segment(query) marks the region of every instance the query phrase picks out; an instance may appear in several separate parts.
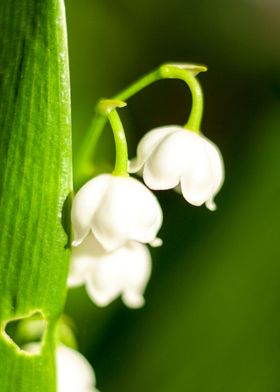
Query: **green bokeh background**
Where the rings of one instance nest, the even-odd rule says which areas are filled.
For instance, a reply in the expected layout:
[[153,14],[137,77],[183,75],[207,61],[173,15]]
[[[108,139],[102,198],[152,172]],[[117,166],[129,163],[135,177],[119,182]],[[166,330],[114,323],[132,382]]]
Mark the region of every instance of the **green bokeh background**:
[[[215,213],[189,205],[174,191],[157,192],[164,211],[164,223],[161,233],[165,246],[153,251],[153,274],[146,292],[146,306],[140,310],[126,309],[119,299],[105,309],[97,308],[87,297],[83,288],[69,292],[66,312],[75,320],[80,348],[94,366],[101,392],[280,392],[280,284],[279,230],[280,160],[280,2],[276,0],[171,0],[66,0],[68,21],[73,113],[74,151],[75,155],[90,121],[97,98],[111,96],[148,71],[167,61],[197,62],[209,65],[209,71],[199,77],[205,93],[204,133],[219,146],[223,153],[226,170],[226,181],[217,199],[218,209]],[[153,127],[168,124],[183,124],[190,108],[190,95],[182,81],[161,81],[148,88],[129,101],[128,107],[120,112],[128,133],[130,157],[134,155],[137,142],[144,133]],[[114,156],[112,136],[107,128],[99,145],[97,160],[101,166],[112,164]]]

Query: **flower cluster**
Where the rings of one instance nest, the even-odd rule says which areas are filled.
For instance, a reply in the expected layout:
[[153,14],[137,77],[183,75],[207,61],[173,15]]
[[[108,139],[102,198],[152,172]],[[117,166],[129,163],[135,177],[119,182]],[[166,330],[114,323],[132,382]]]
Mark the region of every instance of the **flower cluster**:
[[[176,125],[164,126],[149,131],[141,140],[137,149],[137,156],[129,162],[125,134],[116,108],[125,106],[125,103],[117,99],[100,101],[98,108],[101,116],[107,116],[111,124],[116,146],[116,160],[113,174],[101,174],[87,182],[78,192],[73,200],[72,219],[74,235],[72,256],[68,281],[69,288],[84,285],[89,296],[97,306],[106,306],[119,296],[129,308],[140,308],[145,302],[143,295],[151,273],[151,257],[147,245],[160,246],[162,242],[157,236],[162,224],[163,217],[161,208],[152,190],[165,190],[174,188],[177,192],[181,193],[186,201],[195,206],[205,205],[210,210],[216,210],[214,198],[222,186],[224,179],[224,169],[222,156],[217,146],[199,132],[203,109],[203,94],[196,77],[199,72],[206,71],[206,67],[189,64],[170,64],[161,67],[127,90],[127,96],[140,90],[147,81],[155,81],[161,78],[179,78],[188,84],[192,93],[193,103],[188,122],[184,127]],[[57,351],[58,361],[58,374],[59,386],[66,382],[67,386],[60,386],[58,391],[72,390],[67,378],[63,376],[64,370],[68,373],[74,365],[82,375],[78,380],[81,386],[74,390],[94,391],[95,380],[93,372],[86,361],[76,353],[61,347]],[[142,175],[144,184],[128,174],[135,173]],[[60,358],[64,357],[68,364],[60,365]]]
[[[68,283],[71,288],[84,284],[89,296],[98,306],[105,306],[120,295],[127,306],[133,308],[141,307],[144,303],[143,293],[151,273],[151,257],[146,244],[153,246],[161,245],[161,240],[156,237],[162,223],[162,211],[156,198],[148,188],[134,178],[102,174],[91,180],[80,189],[73,201],[72,216],[74,235],[72,259]],[[142,171],[145,184],[151,189],[160,190],[174,188],[181,193],[189,203],[200,207],[204,202],[211,211],[215,209],[214,197],[223,183],[224,173],[222,157],[217,147],[205,137],[178,126],[169,126],[155,129],[147,133],[140,142],[137,151],[137,157],[130,162],[129,169],[131,173]]]
[[[151,190],[165,190],[173,188],[182,194],[186,201],[195,206],[205,204],[208,209],[215,210],[214,198],[220,189],[224,179],[224,170],[222,157],[218,147],[199,131],[203,106],[202,92],[195,75],[202,71],[206,71],[205,67],[188,64],[173,64],[160,67],[160,76],[166,78],[179,78],[185,81],[192,91],[193,105],[189,119],[185,127],[173,125],[156,128],[148,132],[139,143],[136,157],[129,162],[125,134],[116,108],[126,106],[124,102],[117,100],[102,100],[99,104],[100,114],[107,116],[111,124],[115,140],[116,150],[116,159],[115,168],[112,174],[101,174],[87,182],[75,196],[72,208],[72,220],[74,233],[73,250],[68,283],[69,287],[84,285],[90,298],[99,306],[106,306],[120,295],[127,306],[133,308],[141,307],[145,303],[143,294],[151,273],[151,258],[147,245],[160,246],[162,241],[157,236],[162,224],[162,213],[160,205]],[[142,174],[145,185],[138,180],[129,176],[128,172]],[[154,80],[159,79],[157,71]]]
[[139,181],[130,177],[121,177],[108,174],[103,174],[89,181],[77,194],[73,202],[72,213],[72,219],[74,230],[74,247],[68,283],[70,287],[77,286],[85,283],[88,294],[97,305],[104,306],[121,294],[124,302],[127,306],[135,308],[144,305],[143,293],[150,275],[151,265],[150,254],[146,245],[148,243],[153,246],[160,244],[160,239],[156,237],[162,223],[162,212],[156,197]]

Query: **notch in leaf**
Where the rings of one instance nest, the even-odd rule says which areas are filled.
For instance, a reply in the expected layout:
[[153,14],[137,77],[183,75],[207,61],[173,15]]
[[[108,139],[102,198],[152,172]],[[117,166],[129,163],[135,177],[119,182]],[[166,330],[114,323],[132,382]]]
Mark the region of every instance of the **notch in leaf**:
[[[44,339],[46,332],[47,326],[47,322],[43,315],[41,311],[37,311],[26,317],[22,317],[7,321],[4,329],[2,332],[7,343],[15,348],[18,352],[31,355],[39,355],[41,352]],[[30,350],[28,345],[35,343],[36,350]]]

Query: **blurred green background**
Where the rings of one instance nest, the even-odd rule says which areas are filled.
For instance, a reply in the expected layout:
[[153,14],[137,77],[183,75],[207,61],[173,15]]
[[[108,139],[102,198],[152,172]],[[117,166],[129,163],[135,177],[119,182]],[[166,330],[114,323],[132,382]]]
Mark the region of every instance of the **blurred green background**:
[[[224,157],[226,169],[226,183],[217,198],[218,210],[213,214],[204,207],[196,208],[189,205],[174,191],[157,192],[164,211],[164,223],[161,233],[165,245],[153,251],[153,274],[146,292],[146,306],[140,310],[129,310],[118,300],[105,309],[97,308],[87,297],[83,288],[69,292],[66,312],[75,320],[80,348],[94,366],[101,392],[280,392],[280,257],[279,245],[280,211],[279,206],[280,182],[280,2],[276,0],[141,0],[66,0],[68,22],[73,112],[74,152],[75,155],[92,116],[97,98],[111,96],[148,71],[167,61],[204,63],[210,70],[199,76],[205,95],[204,133],[220,147]],[[178,81],[161,81],[148,88],[129,101],[128,107],[120,112],[128,134],[130,157],[134,155],[137,142],[144,133],[153,127],[168,124],[183,124],[190,108],[190,95],[184,84]],[[98,160],[100,165],[113,163],[114,151],[110,131],[106,130],[99,145]]]

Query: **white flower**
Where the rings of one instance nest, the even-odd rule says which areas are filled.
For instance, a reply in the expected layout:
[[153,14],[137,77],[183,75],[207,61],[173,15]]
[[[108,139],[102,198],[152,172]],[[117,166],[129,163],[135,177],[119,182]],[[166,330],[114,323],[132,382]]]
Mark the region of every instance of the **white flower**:
[[108,252],[123,246],[128,240],[135,240],[144,243],[157,244],[159,239],[155,238],[162,223],[162,212],[159,204],[155,196],[140,182],[134,178],[114,176],[110,174],[102,174],[87,182],[79,191],[76,195],[73,201],[72,212],[72,220],[74,232],[74,239],[73,246],[78,246],[83,241],[90,231]]
[[114,251],[110,252],[105,251],[92,235],[88,235],[84,242],[77,248],[73,248],[70,269],[70,273],[68,279],[68,286],[73,287],[85,284],[89,296],[98,306],[106,306],[121,294],[123,302],[129,307],[136,308],[143,306],[145,301],[143,297],[143,293],[145,289],[151,273],[151,259],[150,254],[146,246],[135,241],[130,241],[120,248]]
[[78,352],[74,350],[63,345],[59,345],[57,349],[56,357],[57,375],[57,386],[58,392],[98,392],[95,386],[96,382],[95,375],[93,369],[88,361]]
[[[77,351],[63,345],[60,343],[56,350],[57,390],[59,392],[99,392],[95,387],[96,381],[94,371],[89,362]],[[40,351],[40,343],[28,343],[24,348],[28,353],[38,355]]]
[[162,190],[174,188],[179,189],[187,201],[195,206],[199,206],[205,203],[210,210],[214,210],[216,207],[213,199],[220,189],[224,180],[224,168],[222,156],[217,146],[204,136],[179,126],[172,125],[154,129],[147,133],[141,140],[137,149],[137,157],[130,162],[129,172],[134,173],[142,170],[144,181],[149,188],[156,190]]

